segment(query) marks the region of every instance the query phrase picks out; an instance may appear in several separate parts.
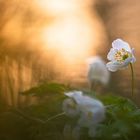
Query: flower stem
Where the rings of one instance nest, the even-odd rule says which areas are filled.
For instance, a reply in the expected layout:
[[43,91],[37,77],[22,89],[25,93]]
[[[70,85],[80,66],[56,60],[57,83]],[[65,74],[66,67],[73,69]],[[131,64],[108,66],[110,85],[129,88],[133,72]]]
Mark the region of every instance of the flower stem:
[[132,98],[134,94],[134,71],[132,63],[130,63],[131,73],[132,78],[131,82],[132,86]]

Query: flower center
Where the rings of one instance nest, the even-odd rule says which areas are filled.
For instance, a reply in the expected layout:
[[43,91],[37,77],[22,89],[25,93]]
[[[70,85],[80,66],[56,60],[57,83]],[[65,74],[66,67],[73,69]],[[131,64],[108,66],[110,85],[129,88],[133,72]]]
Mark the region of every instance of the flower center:
[[130,53],[126,51],[126,50],[122,48],[121,50],[117,51],[115,55],[115,59],[119,62],[123,62],[125,60],[129,57],[131,57]]

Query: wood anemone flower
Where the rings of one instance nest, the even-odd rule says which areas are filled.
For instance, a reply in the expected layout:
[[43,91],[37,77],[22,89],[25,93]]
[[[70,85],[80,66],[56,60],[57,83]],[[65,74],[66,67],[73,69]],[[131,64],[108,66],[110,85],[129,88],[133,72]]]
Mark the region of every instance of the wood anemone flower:
[[106,65],[109,71],[115,72],[115,71],[126,68],[129,64],[130,65],[132,78],[132,96],[133,98],[134,90],[134,74],[133,65],[132,65],[136,60],[135,56],[134,55],[134,48],[131,48],[128,43],[120,39],[117,39],[112,42],[112,47],[109,52],[107,56],[108,60],[109,60],[111,61],[106,64]]
[[[96,129],[97,125],[105,119],[105,108],[101,101],[98,100],[90,97],[88,96],[82,95],[84,94],[80,91],[72,91],[64,94],[69,97],[69,101],[68,99],[64,100],[67,101],[62,105],[64,105],[63,109],[69,117],[70,116],[74,116],[79,113],[79,118],[77,123],[78,125],[78,129],[84,128],[88,128],[88,133],[90,137],[94,137],[96,133]],[[74,100],[74,102],[70,102],[73,100]],[[73,106],[68,106],[71,105]],[[75,105],[74,103],[75,101]]]
[[104,85],[107,85],[109,81],[110,77],[110,74],[106,67],[105,63],[102,59],[102,58],[98,56],[95,56],[90,58],[89,57],[88,62],[89,65],[87,77],[90,84],[93,84],[94,82],[98,82]]
[[107,56],[107,59],[111,61],[106,64],[106,65],[109,71],[115,72],[116,71],[122,69],[126,67],[130,64],[134,63],[136,60],[136,59],[134,55],[134,48],[131,49],[128,43],[120,39],[117,39],[112,42],[112,47],[109,52]]

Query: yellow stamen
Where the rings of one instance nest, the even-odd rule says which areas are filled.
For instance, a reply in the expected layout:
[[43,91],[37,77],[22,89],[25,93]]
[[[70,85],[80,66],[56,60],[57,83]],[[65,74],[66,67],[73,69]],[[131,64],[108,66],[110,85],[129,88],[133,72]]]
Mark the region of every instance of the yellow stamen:
[[124,49],[122,48],[121,50],[117,51],[115,55],[115,59],[119,62],[123,62],[125,60],[129,57],[131,56],[129,52],[128,52]]

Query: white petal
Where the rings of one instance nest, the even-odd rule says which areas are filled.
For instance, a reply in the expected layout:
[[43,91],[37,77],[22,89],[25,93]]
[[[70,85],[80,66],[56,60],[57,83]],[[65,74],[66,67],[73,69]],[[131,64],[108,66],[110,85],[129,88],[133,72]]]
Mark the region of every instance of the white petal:
[[82,113],[78,121],[78,125],[81,127],[85,127],[88,128],[92,125],[93,125],[92,121],[90,120],[89,119],[87,115],[88,114]]
[[72,97],[74,94],[74,92],[66,92],[65,95],[69,97]]
[[134,60],[132,59],[134,58],[130,57],[126,59],[123,63],[121,67],[122,68],[127,67],[131,62],[132,61]]
[[131,49],[133,56],[135,53],[135,49],[133,48]]
[[118,49],[111,48],[107,56],[107,59],[112,61],[115,60],[114,55],[116,54],[117,50]]
[[105,118],[105,108],[97,108],[99,109],[95,111],[94,109],[94,115],[93,113],[94,117],[94,122],[95,124],[98,123],[102,122]]
[[133,55],[131,62],[132,63],[133,63],[137,60],[136,59]]
[[[69,99],[65,99],[63,103],[63,110],[66,114],[68,116],[73,117],[77,116],[80,112],[79,108],[74,101],[75,100]],[[72,105],[75,104],[75,108],[71,108],[70,105]]]
[[65,94],[65,95],[71,98],[78,104],[80,104],[82,101],[84,96],[83,95],[82,91],[74,91],[66,93]]
[[136,59],[134,55],[135,51],[133,47],[132,50],[132,58],[133,58],[131,62],[132,63],[133,63],[137,60]]
[[100,82],[100,83],[105,85],[106,84],[109,82],[110,74],[106,67],[105,63],[104,61],[100,59],[96,59],[96,61],[92,62],[89,66],[87,74],[87,77],[90,84],[92,84],[94,82]]
[[131,52],[131,49],[128,43],[120,39],[117,39],[112,42],[112,46],[114,49],[118,49],[119,50],[123,48],[124,49],[129,52]]
[[[84,109],[81,115],[79,121],[78,119],[78,124],[82,127],[87,127],[88,128],[92,126],[96,125],[104,120],[105,116],[105,109],[101,108],[95,108],[91,109],[87,110],[89,111],[85,110],[84,112]],[[90,112],[90,117],[89,115]]]
[[109,62],[106,64],[106,68],[107,67],[109,71],[113,72],[117,71],[120,67],[119,65],[115,65],[113,62]]
[[95,109],[96,108],[103,107],[102,101],[101,103],[100,101],[87,96],[83,96],[83,98],[81,98],[81,99],[78,103],[79,107],[81,110],[83,112],[90,109]]
[[109,71],[115,72],[115,71],[126,68],[130,63],[133,63],[131,62],[135,59],[132,57],[130,57],[125,60],[125,61],[121,63],[113,61],[106,64],[107,67]]
[[[105,115],[105,109],[103,105],[99,100],[93,99],[87,96],[84,96],[83,99],[79,105],[79,107],[81,111],[81,116],[78,122],[80,126],[84,127],[88,127],[94,124],[96,124],[100,122],[104,119]],[[89,118],[89,114],[90,112],[90,116]]]
[[68,92],[64,94],[67,96],[73,98],[78,96],[82,96],[83,93],[80,91],[71,91],[73,92]]

